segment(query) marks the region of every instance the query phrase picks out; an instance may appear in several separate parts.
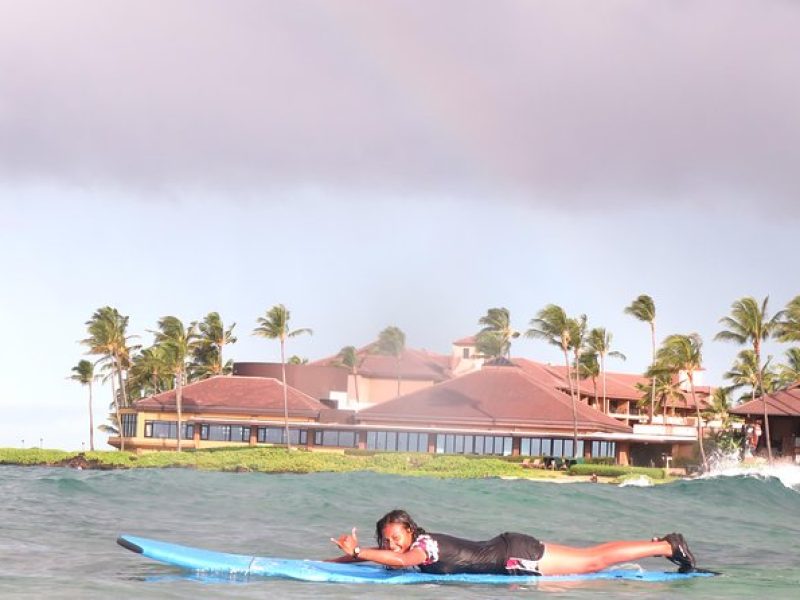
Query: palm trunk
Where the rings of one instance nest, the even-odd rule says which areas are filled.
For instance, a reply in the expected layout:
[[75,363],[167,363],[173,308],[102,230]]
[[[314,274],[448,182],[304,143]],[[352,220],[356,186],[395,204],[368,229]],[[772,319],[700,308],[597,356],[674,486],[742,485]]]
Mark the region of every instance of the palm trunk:
[[110,380],[111,380],[112,394],[115,420],[117,425],[118,436],[120,440],[120,451],[125,451],[125,439],[122,431],[121,420],[119,403],[115,385],[114,376],[113,371]]
[[[573,392],[571,369],[568,358],[567,352],[565,350],[565,358],[567,365],[567,374],[570,386],[570,391],[572,404],[573,422],[573,452],[577,452],[577,401],[576,397],[577,393],[577,384],[575,389]],[[577,366],[577,359],[576,361],[576,368]]]
[[760,357],[760,344],[758,340],[754,344],[754,351],[756,360],[758,383],[762,401],[764,408],[763,414],[764,418],[764,433],[768,456],[768,463],[771,465],[773,461],[770,432],[767,408],[767,403],[764,391],[763,380],[763,375],[761,370]]
[[[651,333],[651,343],[652,349],[651,368],[653,368],[656,360],[656,346],[655,325],[654,321],[650,321]],[[651,394],[650,417],[650,421],[652,424],[653,417],[655,410],[655,398],[656,378],[654,373],[651,382]]]
[[358,380],[358,373],[357,369],[353,366],[352,373],[354,378],[354,382],[356,401],[356,406],[358,411],[360,405],[359,389]]
[[767,408],[767,401],[763,387],[763,380],[760,384],[761,397],[764,408],[763,416],[764,418],[764,432],[766,445],[768,453],[768,460],[769,464],[772,464],[773,460],[771,445],[770,430],[768,413]]
[[177,453],[182,451],[182,395],[183,380],[182,373],[178,372],[176,375],[176,401],[177,423]]
[[93,433],[94,429],[93,418],[93,398],[92,385],[89,381],[89,431],[90,451],[94,451],[94,442]]
[[695,403],[697,419],[698,441],[702,459],[704,472],[708,470],[708,465],[703,442],[703,432],[700,408],[696,398],[692,372],[690,370],[688,373],[691,393],[694,404]]
[[282,336],[280,342],[281,353],[282,375],[283,398],[284,402],[285,435],[286,446],[287,450],[291,450],[291,447],[289,431],[288,404],[288,394],[286,384],[285,357],[285,342]]
[[122,370],[121,362],[117,356],[114,357],[117,367],[117,371],[119,382],[120,389],[122,394],[122,407],[128,407],[128,401],[125,383],[124,383],[122,375]]
[[604,358],[604,354],[600,352],[600,357],[602,377],[603,408],[605,414],[609,414],[610,407],[608,406],[608,402],[606,388],[606,375]]

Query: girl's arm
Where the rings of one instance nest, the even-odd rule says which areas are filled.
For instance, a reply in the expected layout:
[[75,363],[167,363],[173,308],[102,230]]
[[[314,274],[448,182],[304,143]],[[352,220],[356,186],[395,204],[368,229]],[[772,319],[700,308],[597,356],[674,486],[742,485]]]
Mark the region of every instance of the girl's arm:
[[336,539],[330,539],[346,554],[338,559],[333,559],[332,562],[352,562],[369,561],[388,566],[398,568],[415,566],[424,563],[428,558],[423,548],[413,548],[401,553],[374,547],[368,548],[361,548],[357,557],[353,554],[358,545],[355,527],[350,535],[345,534]]

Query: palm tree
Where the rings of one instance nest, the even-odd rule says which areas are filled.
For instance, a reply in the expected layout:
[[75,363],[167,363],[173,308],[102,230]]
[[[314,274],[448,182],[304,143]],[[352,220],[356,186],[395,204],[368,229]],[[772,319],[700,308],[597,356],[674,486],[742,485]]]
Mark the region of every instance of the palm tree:
[[[625,313],[630,315],[641,321],[649,324],[651,332],[651,346],[652,350],[651,359],[651,366],[655,364],[656,358],[656,334],[655,329],[656,309],[653,299],[649,295],[643,294],[635,299],[629,306],[624,309]],[[656,391],[658,386],[653,375],[650,388],[651,394],[650,417],[652,422],[653,415],[655,411],[655,405]]]
[[[89,336],[80,342],[88,347],[88,354],[98,355],[110,362],[113,376],[117,377],[122,406],[128,406],[128,400],[126,387],[123,377],[123,371],[129,360],[130,350],[127,345],[130,338],[127,334],[127,329],[129,317],[121,315],[116,308],[106,306],[96,310],[90,319],[86,323]],[[114,397],[114,410],[117,422],[117,428],[121,432],[120,402],[115,392]],[[120,449],[124,451],[125,443],[124,436],[120,435]]]
[[314,334],[310,328],[302,328],[293,330],[289,329],[290,311],[282,304],[277,304],[267,310],[265,316],[257,319],[258,326],[254,329],[253,334],[257,336],[280,341],[282,383],[284,407],[285,431],[285,440],[287,449],[291,449],[291,444],[289,432],[288,401],[288,393],[286,383],[286,374],[285,343],[287,338],[293,338],[302,334]]
[[87,360],[80,360],[78,364],[72,368],[73,376],[72,374],[71,379],[80,383],[88,387],[89,397],[88,409],[89,413],[89,431],[90,451],[94,451],[94,441],[93,434],[94,430],[93,417],[93,410],[92,405],[93,401],[92,394],[92,384],[95,378],[94,369],[94,364]]
[[787,363],[779,366],[779,379],[782,387],[800,380],[800,348],[796,347],[788,349],[785,353],[787,359]]
[[603,412],[608,413],[609,411],[606,389],[606,357],[612,357],[626,360],[625,355],[617,351],[610,350],[613,335],[604,328],[600,327],[592,329],[589,333],[587,340],[587,347],[599,357],[600,368],[602,380],[602,386]]
[[197,324],[193,322],[186,328],[181,320],[173,316],[166,316],[158,321],[159,330],[152,332],[155,336],[155,343],[162,348],[168,369],[174,377],[176,394],[177,431],[177,451],[181,452],[182,448],[183,429],[182,424],[182,391],[186,382],[187,370],[187,361],[193,352],[198,340]]
[[710,403],[708,409],[704,411],[704,414],[709,420],[714,418],[719,417],[722,423],[722,428],[727,428],[730,423],[730,416],[728,411],[730,407],[730,392],[731,388],[727,387],[716,387],[710,398]]
[[340,365],[350,369],[350,373],[353,377],[356,399],[356,406],[358,410],[360,402],[358,379],[358,369],[361,365],[362,359],[359,355],[357,349],[353,346],[345,346],[340,351],[335,362],[336,365]]
[[233,335],[234,323],[226,329],[218,312],[209,312],[203,320],[197,324],[198,332],[198,343],[194,351],[194,361],[193,370],[202,378],[213,376],[230,374],[233,370],[232,359],[226,363],[223,359],[223,350],[225,345],[235,343],[238,339]]
[[397,378],[397,396],[400,395],[401,378],[400,363],[405,347],[406,338],[404,332],[396,326],[389,326],[380,332],[378,339],[373,348],[377,354],[386,355],[395,357]]
[[145,396],[157,394],[172,387],[172,381],[169,375],[169,369],[167,353],[164,347],[157,345],[143,349],[133,357],[132,363],[129,373],[128,383],[132,394],[140,398]]
[[710,403],[708,409],[704,411],[703,415],[708,420],[719,419],[721,426],[714,436],[717,449],[727,453],[735,452],[738,454],[741,445],[740,441],[734,433],[731,426],[731,420],[729,412],[730,404],[730,388],[722,387],[717,387],[713,392],[710,398]]
[[781,313],[770,318],[768,314],[768,295],[760,304],[752,297],[744,297],[732,303],[730,315],[720,319],[720,323],[726,328],[716,334],[714,340],[732,341],[742,345],[750,343],[754,354],[756,371],[758,375],[758,384],[764,406],[765,439],[768,453],[768,461],[772,463],[772,454],[767,406],[764,390],[764,383],[762,375],[761,354],[761,344],[778,330]]
[[[477,347],[481,353],[495,358],[504,357],[510,360],[510,352],[511,340],[519,337],[520,333],[512,328],[510,322],[510,311],[504,307],[488,309],[487,314],[479,319],[479,324],[484,326],[477,335]],[[488,349],[492,354],[486,353]]]
[[776,315],[778,318],[778,325],[775,332],[778,338],[782,342],[796,342],[800,341],[800,294],[790,301],[785,309]]
[[[750,349],[743,349],[738,353],[737,358],[731,367],[730,370],[723,374],[723,378],[731,382],[729,389],[732,390],[744,389],[749,390],[750,399],[753,400],[760,394],[759,387],[759,369],[754,351]],[[766,380],[772,378],[772,371],[764,373],[765,381],[764,380],[765,389],[770,388]]]
[[704,470],[708,470],[708,465],[703,442],[702,418],[699,404],[696,397],[694,381],[694,372],[700,369],[702,365],[702,340],[697,333],[686,335],[674,334],[667,337],[657,352],[656,362],[664,368],[672,372],[673,376],[678,375],[681,371],[685,372],[689,383],[692,400],[695,405],[697,414],[697,421],[698,441],[703,463]]
[[[640,408],[646,405],[652,408],[652,397],[655,396],[656,400],[656,408],[660,408],[662,415],[664,425],[666,425],[667,409],[671,401],[681,400],[685,403],[685,397],[678,381],[668,369],[661,368],[657,364],[652,366],[645,374],[649,379],[650,383],[646,384],[638,383],[634,386],[644,394],[639,403]],[[655,383],[655,394],[651,388]]]
[[589,378],[592,380],[594,393],[594,405],[596,409],[599,403],[598,392],[597,379],[600,374],[600,365],[597,353],[589,349],[581,354],[577,371],[579,380]]
[[[525,334],[527,338],[543,339],[555,346],[560,347],[563,353],[566,367],[566,377],[572,403],[573,421],[573,446],[577,451],[577,407],[576,390],[573,390],[571,369],[568,352],[572,347],[572,336],[580,332],[580,325],[578,320],[568,318],[563,308],[554,304],[549,304],[537,313],[537,317],[530,321],[530,327]],[[585,315],[584,318],[584,329],[585,327]]]
[[537,313],[537,317],[530,321],[530,328],[525,333],[526,338],[541,339],[561,349],[565,360],[567,386],[574,403],[574,397],[569,355],[571,340],[571,323],[563,308],[557,305],[549,304]]

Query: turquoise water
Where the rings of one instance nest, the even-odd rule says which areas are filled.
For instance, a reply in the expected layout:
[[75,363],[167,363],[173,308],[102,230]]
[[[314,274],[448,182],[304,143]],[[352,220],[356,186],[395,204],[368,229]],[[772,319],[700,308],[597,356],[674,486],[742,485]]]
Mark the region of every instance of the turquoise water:
[[[539,483],[520,480],[440,480],[367,474],[270,475],[250,473],[219,473],[184,470],[82,471],[57,468],[0,467],[0,598],[198,598],[347,598],[368,593],[370,598],[502,598],[541,593],[560,598],[754,598],[798,598],[800,584],[800,468],[785,466],[770,473],[781,477],[741,475],[735,470],[710,478],[650,487]],[[222,551],[300,558],[331,557],[338,553],[328,538],[357,526],[364,541],[373,537],[373,523],[385,510],[403,506],[427,529],[486,539],[504,530],[520,530],[554,542],[582,545],[613,539],[638,539],[675,530],[685,532],[701,566],[725,572],[722,577],[657,584],[634,582],[598,582],[527,587],[431,585],[395,587],[318,584],[254,578],[223,581],[194,576],[150,561],[115,545],[116,535],[127,533]],[[648,569],[673,568],[665,559],[648,559],[639,564]]]

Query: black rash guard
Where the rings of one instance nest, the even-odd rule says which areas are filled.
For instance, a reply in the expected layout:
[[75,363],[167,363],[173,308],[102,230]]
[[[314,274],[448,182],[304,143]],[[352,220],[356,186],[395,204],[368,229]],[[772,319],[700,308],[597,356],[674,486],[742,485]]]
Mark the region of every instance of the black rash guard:
[[425,563],[418,566],[422,572],[441,574],[464,573],[509,574],[507,564],[510,559],[514,558],[537,562],[544,553],[544,545],[536,538],[520,533],[507,532],[487,541],[472,541],[444,534],[421,534],[411,547],[421,547],[428,557]]

